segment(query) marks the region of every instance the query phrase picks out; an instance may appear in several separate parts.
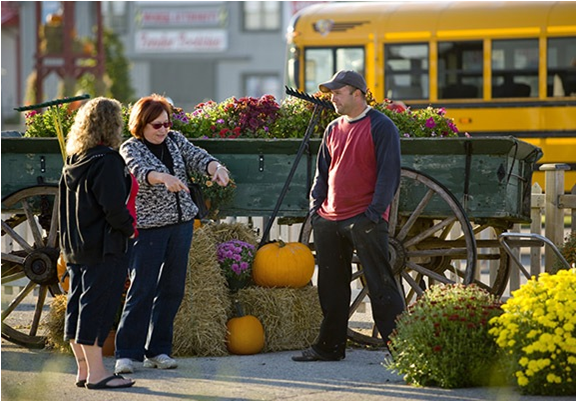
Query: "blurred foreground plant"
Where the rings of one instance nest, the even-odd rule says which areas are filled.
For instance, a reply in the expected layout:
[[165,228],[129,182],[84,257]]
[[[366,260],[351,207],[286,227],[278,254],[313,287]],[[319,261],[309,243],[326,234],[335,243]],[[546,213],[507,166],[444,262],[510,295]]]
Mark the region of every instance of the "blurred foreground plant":
[[488,321],[502,313],[498,301],[495,296],[473,285],[451,284],[453,285],[435,285],[428,289],[418,300],[399,316],[396,329],[390,339],[389,348],[394,360],[386,366],[402,375],[407,383],[418,386],[439,386],[445,388],[458,388],[493,384],[499,377],[498,362],[500,357],[497,346],[488,332]]

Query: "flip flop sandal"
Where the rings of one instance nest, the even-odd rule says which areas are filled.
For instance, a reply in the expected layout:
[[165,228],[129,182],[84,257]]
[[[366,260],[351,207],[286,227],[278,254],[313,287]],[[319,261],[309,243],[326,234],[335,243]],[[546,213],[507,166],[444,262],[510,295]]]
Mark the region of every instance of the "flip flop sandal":
[[109,385],[108,382],[115,379],[125,379],[124,377],[118,374],[115,374],[111,376],[104,379],[99,382],[94,384],[86,382],[86,388],[91,389],[109,389],[122,388],[126,388],[130,387],[134,385],[135,381],[130,382],[118,385]]

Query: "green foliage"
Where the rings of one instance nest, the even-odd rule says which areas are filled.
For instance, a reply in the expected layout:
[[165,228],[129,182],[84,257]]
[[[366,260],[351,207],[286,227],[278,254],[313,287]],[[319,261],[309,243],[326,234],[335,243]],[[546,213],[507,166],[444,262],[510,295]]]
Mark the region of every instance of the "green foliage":
[[401,136],[406,138],[417,137],[454,137],[458,135],[458,129],[453,120],[445,116],[446,112],[444,108],[435,109],[430,106],[424,109],[413,111],[409,108],[405,109],[393,104],[386,99],[384,102],[374,105],[375,109],[379,110],[389,117],[393,121],[397,127]]
[[[173,129],[190,138],[220,138],[224,139],[247,138],[302,138],[306,132],[314,110],[314,104],[299,98],[289,97],[278,104],[272,95],[265,95],[259,98],[246,97],[240,98],[231,97],[220,103],[210,100],[196,106],[192,112],[187,112],[176,106],[172,117]],[[452,119],[446,117],[444,109],[429,108],[413,111],[386,100],[381,103],[376,103],[369,92],[367,96],[368,103],[391,118],[397,126],[402,137],[446,137],[457,136],[458,130]],[[322,108],[318,123],[311,134],[312,137],[321,137],[326,126],[338,116],[336,112]],[[131,106],[127,104],[123,109],[125,120],[127,124]],[[330,101],[330,95],[320,92],[313,95],[321,99]],[[130,135],[126,127],[124,135]]]
[[69,111],[67,105],[59,105],[51,107],[42,113],[35,110],[30,111],[25,113],[25,117],[26,131],[24,135],[26,137],[57,137],[57,130],[54,117],[57,117],[61,123],[64,136],[66,136],[72,126],[76,112],[74,111]]
[[494,336],[499,347],[504,350],[509,360],[508,365],[511,378],[515,378],[522,393],[532,395],[575,395],[576,385],[576,269],[562,270],[553,275],[542,273],[538,278],[534,277],[519,289],[513,292],[513,296],[502,307],[504,314],[491,320],[490,334]]
[[105,29],[103,39],[106,58],[105,59],[105,70],[111,81],[110,88],[111,97],[123,103],[134,101],[135,92],[132,86],[129,73],[130,67],[129,61],[125,56],[123,44],[115,33],[109,29]]
[[439,386],[445,388],[455,388],[486,385],[494,382],[499,360],[498,348],[488,331],[488,323],[490,319],[502,313],[497,300],[494,296],[474,285],[465,286],[458,284],[451,285],[436,285],[427,290],[422,297],[398,317],[396,330],[390,338],[389,348],[394,359],[387,367],[401,374],[408,383],[418,386]]
[[[270,129],[269,137],[274,138],[300,138],[304,137],[314,111],[314,104],[302,99],[294,97],[287,97],[280,104],[277,116]],[[334,119],[339,116],[334,111],[323,108],[321,110],[318,124],[314,127],[310,137],[322,137],[325,127]],[[330,101],[330,95],[319,92],[313,95],[320,99]]]

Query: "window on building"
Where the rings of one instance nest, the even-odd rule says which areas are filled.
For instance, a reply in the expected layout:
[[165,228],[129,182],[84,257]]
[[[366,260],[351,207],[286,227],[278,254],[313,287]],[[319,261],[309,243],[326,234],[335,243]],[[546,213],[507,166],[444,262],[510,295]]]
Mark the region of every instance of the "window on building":
[[281,2],[277,1],[248,1],[242,2],[243,12],[243,26],[245,31],[278,31],[281,27]]
[[105,25],[110,28],[117,33],[122,33],[127,31],[128,27],[127,19],[128,7],[128,2],[124,1],[103,1],[102,4],[102,12],[104,20]]
[[259,98],[264,95],[273,95],[279,103],[282,95],[281,90],[281,80],[277,74],[253,74],[251,75],[246,75],[244,78],[245,95],[250,97]]
[[492,42],[492,98],[525,97],[538,97],[538,79],[539,57],[538,39],[524,39],[522,40],[496,40]]
[[425,99],[429,97],[429,90],[428,44],[406,44],[396,45],[385,45],[385,91],[386,97],[393,100],[412,99]]

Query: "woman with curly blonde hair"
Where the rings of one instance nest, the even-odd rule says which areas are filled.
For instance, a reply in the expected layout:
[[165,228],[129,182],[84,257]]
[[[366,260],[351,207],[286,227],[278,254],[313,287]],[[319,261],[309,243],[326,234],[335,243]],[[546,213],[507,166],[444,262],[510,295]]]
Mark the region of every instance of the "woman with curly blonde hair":
[[116,100],[100,97],[89,101],[78,111],[67,139],[66,149],[67,157],[59,184],[60,200],[60,244],[70,277],[70,281],[65,322],[65,339],[69,340],[77,363],[76,386],[94,389],[131,387],[134,381],[109,372],[104,365],[102,355],[102,346],[111,329],[116,312],[120,306],[120,301],[128,270],[130,238],[136,237],[134,202],[138,188],[117,149],[122,141],[123,122],[120,103]]

